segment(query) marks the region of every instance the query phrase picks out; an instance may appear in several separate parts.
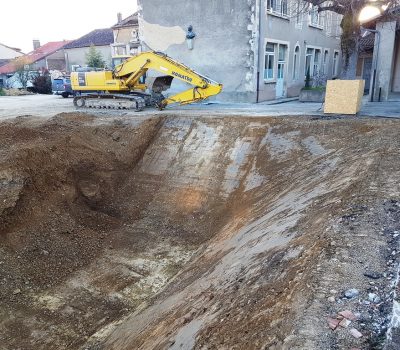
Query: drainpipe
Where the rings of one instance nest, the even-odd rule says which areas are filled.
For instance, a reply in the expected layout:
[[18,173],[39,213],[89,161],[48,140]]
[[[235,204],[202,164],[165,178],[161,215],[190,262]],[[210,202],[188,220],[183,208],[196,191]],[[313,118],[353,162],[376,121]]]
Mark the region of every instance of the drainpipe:
[[257,78],[256,87],[256,103],[259,103],[260,82],[260,49],[262,46],[261,41],[261,23],[262,13],[261,0],[256,0],[256,11],[258,5],[258,36],[257,41],[258,39],[257,55],[257,59],[255,60],[257,64],[257,69],[256,80]]
[[70,72],[69,57],[68,52],[65,50],[64,49],[65,63],[66,63],[65,68],[66,72]]
[[[364,28],[362,27],[363,30],[373,33],[376,35],[377,42],[376,43],[376,53],[375,50],[375,46],[374,49],[373,70],[371,87],[370,96],[370,102],[374,101],[375,90],[376,80],[376,76],[378,64],[379,54],[380,43],[381,37],[381,33],[377,30]],[[380,96],[379,98],[379,103],[380,101]]]

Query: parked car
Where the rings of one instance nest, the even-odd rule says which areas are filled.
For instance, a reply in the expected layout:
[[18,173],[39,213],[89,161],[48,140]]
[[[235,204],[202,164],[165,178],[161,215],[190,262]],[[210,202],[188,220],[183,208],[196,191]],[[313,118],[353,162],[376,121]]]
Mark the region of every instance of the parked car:
[[71,82],[69,77],[63,77],[61,78],[53,79],[52,84],[52,88],[53,94],[57,95],[61,95],[64,99],[74,94],[73,93],[71,86]]

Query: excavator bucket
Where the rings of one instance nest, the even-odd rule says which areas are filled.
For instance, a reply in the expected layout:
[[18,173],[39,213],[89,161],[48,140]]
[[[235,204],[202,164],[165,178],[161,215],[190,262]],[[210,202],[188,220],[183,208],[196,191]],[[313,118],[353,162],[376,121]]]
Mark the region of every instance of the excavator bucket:
[[174,78],[173,76],[161,76],[157,77],[149,77],[146,79],[146,83],[147,87],[151,92],[156,93],[161,93],[164,91],[168,90],[171,86],[172,82]]

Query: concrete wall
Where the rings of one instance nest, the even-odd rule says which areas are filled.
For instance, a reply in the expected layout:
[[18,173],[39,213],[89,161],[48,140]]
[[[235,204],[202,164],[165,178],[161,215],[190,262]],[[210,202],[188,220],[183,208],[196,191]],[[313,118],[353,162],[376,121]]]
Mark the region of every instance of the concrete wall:
[[[86,54],[89,50],[89,47],[85,47],[82,48],[65,49],[65,58],[67,66],[67,70],[71,71],[72,65],[79,65],[83,67],[86,66]],[[108,45],[106,46],[96,46],[96,50],[97,50],[101,53],[103,58],[108,66],[111,67],[111,49]]]
[[376,30],[380,33],[379,48],[377,48],[378,40],[375,41],[375,52],[378,52],[377,67],[374,101],[378,101],[380,95],[381,102],[387,100],[391,91],[392,77],[394,67],[396,27],[396,20],[391,22],[378,22],[376,25]]
[[[217,97],[221,100],[240,101],[255,101],[255,96],[253,77],[253,56],[250,41],[252,28],[248,28],[255,16],[252,12],[253,0],[220,0],[216,1],[206,0],[198,1],[176,0],[171,1],[159,0],[139,0],[140,13],[139,18],[140,36],[142,41],[154,50],[163,52],[214,80],[224,84],[224,89],[222,94]],[[187,27],[192,24],[196,36],[193,50],[188,49],[185,38]]]
[[[333,77],[333,58],[335,50],[340,51],[340,42],[339,38],[340,32],[337,27],[340,23],[340,17],[334,13],[330,13],[328,18],[325,18],[324,27],[318,28],[310,25],[309,14],[301,13],[298,19],[294,8],[289,16],[285,18],[267,12],[267,0],[261,0],[261,27],[259,67],[259,89],[260,87],[259,98],[260,101],[272,99],[276,98],[276,81],[264,81],[265,48],[266,42],[279,43],[286,44],[288,49],[286,56],[286,65],[284,73],[284,84],[283,82],[284,97],[289,97],[298,96],[305,83],[305,73],[306,51],[307,47],[316,48],[321,49],[321,58],[319,64],[321,69],[324,50],[328,50],[328,59],[325,68],[325,74],[329,80]],[[298,79],[293,79],[294,59],[294,51],[296,46],[299,46],[298,65],[297,63],[298,75]],[[340,52],[339,54],[338,68],[340,68]]]
[[[128,26],[130,27],[125,27],[113,29],[114,40],[114,44],[118,44],[113,46],[113,55],[124,55],[135,54],[139,52],[140,42],[138,36],[139,26]],[[124,46],[121,45],[124,44]]]
[[393,72],[392,87],[392,91],[395,92],[400,92],[400,41],[398,40],[396,40],[396,44],[394,66]]
[[130,26],[132,27],[125,27],[114,29],[113,30],[114,38],[114,42],[121,43],[129,44],[133,37],[132,31],[135,29],[138,30],[138,27]]

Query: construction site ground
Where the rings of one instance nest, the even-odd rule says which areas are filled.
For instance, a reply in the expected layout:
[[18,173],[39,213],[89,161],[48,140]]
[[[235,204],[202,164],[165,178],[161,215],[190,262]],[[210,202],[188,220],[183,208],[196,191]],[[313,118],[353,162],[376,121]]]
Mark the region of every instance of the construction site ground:
[[[399,265],[400,261],[400,120],[395,118],[324,116],[319,112],[307,114],[305,108],[296,112],[282,107],[223,108],[206,106],[135,113],[124,111],[101,111],[77,112],[71,105],[73,100],[47,96],[0,97],[0,264],[0,350],[21,349],[300,349],[400,349]],[[279,114],[274,115],[273,108],[281,108]]]

